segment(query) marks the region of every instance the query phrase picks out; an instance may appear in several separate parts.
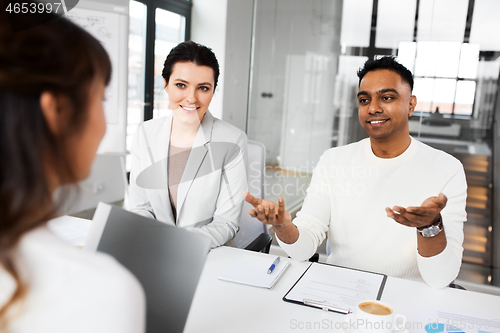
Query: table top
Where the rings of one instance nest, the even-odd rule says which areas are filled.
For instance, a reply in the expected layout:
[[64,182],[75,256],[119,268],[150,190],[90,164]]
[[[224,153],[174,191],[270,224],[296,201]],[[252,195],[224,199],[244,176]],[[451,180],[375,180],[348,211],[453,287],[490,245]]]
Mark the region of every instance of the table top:
[[[212,250],[209,254],[195,294],[184,332],[294,332],[302,330],[310,331],[316,329],[349,333],[355,333],[341,328],[340,323],[344,323],[347,316],[286,302],[281,299],[300,277],[310,264],[309,262],[299,262],[289,259],[291,266],[273,289],[266,289],[237,284],[218,280],[218,276],[243,255],[267,256],[268,255],[229,247],[220,247]],[[472,325],[464,332],[500,332],[500,297],[475,292],[449,288],[435,290],[420,282],[388,277],[381,300],[391,305],[396,313],[404,314],[407,318],[409,332],[426,332],[421,326],[436,321],[433,315],[439,311],[454,314],[466,315],[470,318],[482,318],[499,325],[489,329],[484,328],[484,322]],[[460,322],[464,317],[460,317]]]

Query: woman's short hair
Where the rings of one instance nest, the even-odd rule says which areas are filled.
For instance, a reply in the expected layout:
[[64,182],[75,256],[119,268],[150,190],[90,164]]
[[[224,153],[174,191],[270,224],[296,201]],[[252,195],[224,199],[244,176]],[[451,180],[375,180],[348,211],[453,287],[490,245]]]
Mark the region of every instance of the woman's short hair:
[[203,45],[190,41],[186,41],[179,44],[171,50],[164,63],[164,67],[162,73],[164,79],[168,83],[173,70],[174,65],[179,62],[191,62],[199,66],[206,66],[213,69],[214,79],[214,91],[217,86],[219,74],[220,74],[218,61],[215,55],[211,49]]

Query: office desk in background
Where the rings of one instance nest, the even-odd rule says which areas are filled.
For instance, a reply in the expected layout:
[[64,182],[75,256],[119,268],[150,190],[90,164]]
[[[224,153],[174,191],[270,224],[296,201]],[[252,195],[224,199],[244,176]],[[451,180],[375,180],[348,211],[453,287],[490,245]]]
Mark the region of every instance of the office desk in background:
[[[307,268],[310,263],[292,261],[289,269],[273,289],[262,289],[218,280],[218,276],[243,255],[265,256],[266,254],[252,252],[229,247],[218,247],[209,253],[190,311],[184,332],[232,332],[274,332],[321,331],[342,332],[340,324],[344,322],[345,315],[285,302],[281,299]],[[424,321],[422,327],[437,319],[429,317],[438,311],[488,319],[499,326],[494,329],[478,328],[485,332],[500,332],[500,297],[450,288],[434,290],[423,283],[396,278],[388,277],[381,300],[392,305],[397,313],[403,313],[411,325],[415,321]],[[426,332],[422,329],[409,329],[409,332]],[[315,325],[318,329],[306,329]],[[352,329],[345,333],[356,333]],[[478,329],[469,332],[478,333]]]

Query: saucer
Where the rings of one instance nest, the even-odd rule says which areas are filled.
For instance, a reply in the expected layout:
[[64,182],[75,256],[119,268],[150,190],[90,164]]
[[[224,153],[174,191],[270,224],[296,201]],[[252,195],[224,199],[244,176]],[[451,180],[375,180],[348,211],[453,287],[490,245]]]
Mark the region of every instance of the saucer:
[[[352,321],[356,321],[356,315],[355,313],[351,313],[346,315],[345,314],[344,321],[345,323],[349,323]],[[347,328],[341,327],[341,331],[345,333],[363,333],[359,330],[354,328]],[[410,332],[406,329],[402,329],[404,330],[393,330],[393,333],[408,333]]]

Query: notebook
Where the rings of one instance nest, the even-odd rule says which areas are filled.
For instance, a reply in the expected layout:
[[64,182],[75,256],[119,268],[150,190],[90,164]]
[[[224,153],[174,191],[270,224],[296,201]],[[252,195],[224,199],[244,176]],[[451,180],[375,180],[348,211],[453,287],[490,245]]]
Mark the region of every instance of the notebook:
[[261,256],[243,255],[224,272],[219,276],[219,280],[242,284],[257,287],[265,288],[269,289],[275,286],[275,285],[283,275],[290,265],[288,261],[281,260],[270,274],[266,273],[276,258],[275,256]]
[[146,318],[147,333],[166,332],[182,332],[184,328],[192,301],[204,264],[207,255],[210,249],[210,240],[202,235],[195,234],[167,224],[135,214],[114,206],[100,202],[98,206],[93,219],[91,227],[84,246],[84,250],[105,252],[113,256],[136,276],[143,286],[146,296],[147,313]]

